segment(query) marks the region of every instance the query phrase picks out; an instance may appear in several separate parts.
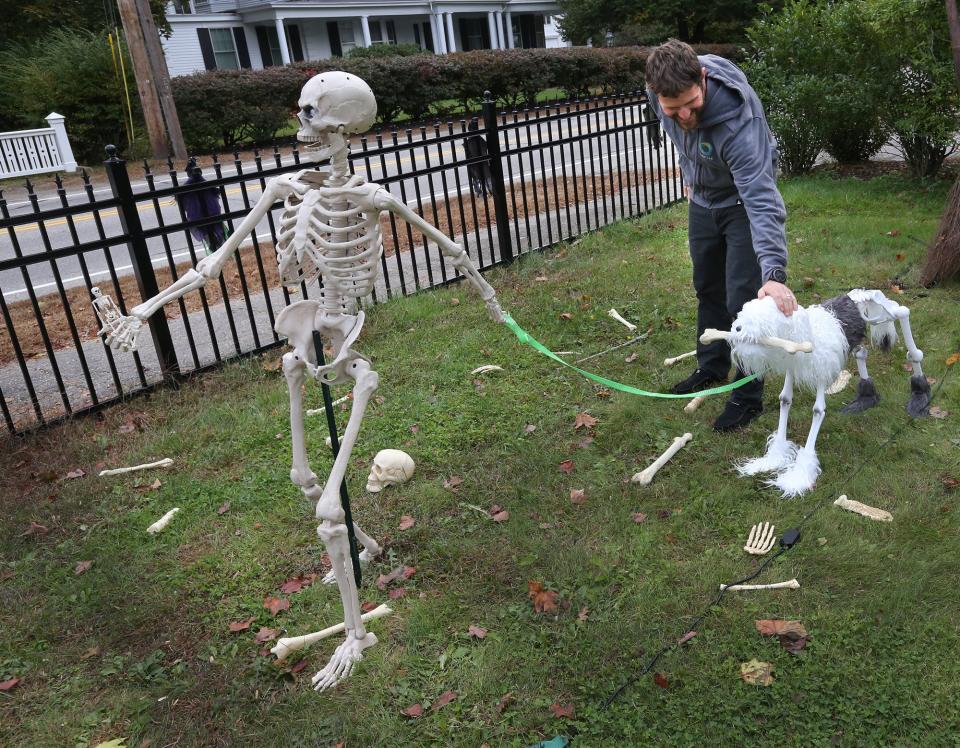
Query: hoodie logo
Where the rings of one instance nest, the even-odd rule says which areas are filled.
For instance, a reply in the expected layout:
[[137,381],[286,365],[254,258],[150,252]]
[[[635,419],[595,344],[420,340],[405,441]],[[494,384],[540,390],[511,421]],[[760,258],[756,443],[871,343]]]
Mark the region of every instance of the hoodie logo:
[[702,158],[712,160],[714,153],[714,147],[712,143],[700,141],[699,146],[699,153]]

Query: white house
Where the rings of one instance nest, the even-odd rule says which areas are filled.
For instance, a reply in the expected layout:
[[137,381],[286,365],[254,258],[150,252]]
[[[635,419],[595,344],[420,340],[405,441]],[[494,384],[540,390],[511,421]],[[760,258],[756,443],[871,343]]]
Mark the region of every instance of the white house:
[[342,56],[355,47],[382,44],[411,43],[436,53],[485,49],[496,49],[567,46],[555,25],[558,3],[545,0],[174,0],[167,8],[173,35],[162,41],[171,77],[205,70],[252,68],[256,69],[298,61]]

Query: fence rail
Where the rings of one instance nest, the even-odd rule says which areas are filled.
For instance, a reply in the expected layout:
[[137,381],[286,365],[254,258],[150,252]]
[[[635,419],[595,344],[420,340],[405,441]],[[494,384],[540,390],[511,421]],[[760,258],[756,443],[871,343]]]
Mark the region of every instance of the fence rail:
[[[28,182],[25,201],[11,202],[0,192],[0,411],[9,433],[18,433],[104,405],[235,358],[262,351],[282,343],[272,328],[277,314],[294,298],[317,298],[322,280],[292,291],[280,285],[275,257],[278,202],[242,245],[219,279],[173,303],[150,319],[150,336],[142,335],[139,353],[115,353],[95,334],[99,326],[90,302],[94,285],[111,295],[124,313],[173,281],[219,245],[256,203],[270,178],[312,166],[298,149],[275,148],[254,152],[253,160],[215,158],[205,172],[190,167],[186,179],[171,166],[164,174],[153,173],[145,163],[141,182],[132,183],[130,167],[112,149],[105,164],[110,189],[102,196],[85,172],[81,191],[69,195],[58,176],[47,194]],[[355,173],[380,184],[461,245],[482,270],[678,200],[683,186],[673,147],[644,116],[642,94],[552,104],[531,110],[498,112],[488,100],[480,119],[374,133],[353,142],[349,161]],[[365,306],[455,281],[458,275],[431,239],[387,213],[381,217],[384,239],[378,283]]]
[[45,117],[50,127],[28,130],[0,133],[0,178],[26,176],[57,171],[75,172],[77,167],[66,132],[63,116],[54,112]]

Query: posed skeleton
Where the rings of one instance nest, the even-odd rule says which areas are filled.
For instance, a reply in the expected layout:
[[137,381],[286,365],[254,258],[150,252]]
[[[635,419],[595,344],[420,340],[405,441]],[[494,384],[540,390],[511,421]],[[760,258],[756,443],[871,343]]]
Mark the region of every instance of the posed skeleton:
[[[700,339],[705,343],[724,338],[731,347],[733,358],[743,371],[761,374],[776,372],[784,375],[785,381],[780,396],[780,418],[777,431],[769,437],[765,455],[741,463],[736,467],[742,476],[768,472],[777,473],[770,483],[780,489],[784,496],[799,496],[812,488],[821,471],[815,448],[816,440],[825,415],[825,393],[843,369],[848,353],[853,352],[860,376],[856,398],[841,409],[842,413],[859,413],[877,404],[880,398],[866,368],[867,350],[863,343],[868,334],[873,344],[887,351],[897,340],[896,322],[900,325],[909,361],[912,365],[911,392],[906,408],[911,417],[927,416],[930,397],[930,387],[921,369],[923,354],[915,345],[909,321],[909,309],[887,298],[878,290],[855,289],[846,294],[806,308],[802,307],[789,318],[779,312],[771,297],[748,302],[733,322],[731,332],[707,330]],[[787,424],[795,384],[816,392],[811,427],[805,444],[801,449],[787,439]]]
[[[356,76],[342,72],[325,72],[311,78],[300,92],[298,141],[307,144],[301,154],[311,162],[329,161],[329,169],[308,169],[269,181],[259,201],[221,248],[204,259],[163,292],[132,309],[130,316],[118,318],[115,307],[95,292],[95,309],[110,313],[101,317],[108,345],[121,350],[135,350],[145,320],[168,303],[218,277],[230,257],[279,199],[283,201],[276,249],[281,281],[292,288],[322,278],[321,299],[293,302],[277,316],[275,328],[293,348],[283,356],[283,369],[289,390],[293,460],[290,477],[308,499],[316,502],[316,516],[321,522],[317,533],[326,545],[344,609],[346,636],[326,666],[312,678],[317,691],[328,688],[349,676],[364,650],[376,643],[376,636],[364,628],[350,557],[347,529],[338,493],[369,401],[379,382],[370,360],[352,348],[361,331],[365,317],[357,302],[371,294],[379,272],[382,244],[380,214],[387,210],[410,223],[437,244],[455,267],[477,288],[495,322],[504,320],[494,290],[480,275],[463,249],[382,187],[349,172],[347,136],[366,131],[374,122],[378,105],[369,86]],[[338,453],[326,483],[322,486],[307,462],[302,389],[308,376],[330,385],[353,383],[353,405]],[[320,367],[313,342],[314,330],[333,348],[332,360]],[[354,525],[365,558],[380,552],[376,542]]]

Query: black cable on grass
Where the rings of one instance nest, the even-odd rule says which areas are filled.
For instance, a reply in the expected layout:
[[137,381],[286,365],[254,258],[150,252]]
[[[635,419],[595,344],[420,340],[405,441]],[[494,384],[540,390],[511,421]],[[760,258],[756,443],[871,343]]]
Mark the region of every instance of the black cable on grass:
[[[626,689],[652,670],[661,656],[678,647],[683,638],[697,627],[707,616],[712,608],[720,603],[729,587],[745,583],[757,577],[770,563],[795,545],[800,536],[799,531],[823,505],[827,498],[821,498],[794,528],[789,529],[780,537],[780,547],[776,553],[769,557],[750,575],[736,582],[732,582],[721,589],[714,601],[695,618],[693,622],[675,642],[663,646],[651,659],[643,670],[632,676],[605,701],[602,708],[607,709]],[[865,466],[896,439],[914,419],[910,419],[902,422],[888,437],[884,442],[858,464],[845,478],[841,483],[848,483],[863,471]],[[935,400],[951,372],[952,366],[948,366],[931,395],[930,404]],[[824,492],[825,497],[831,497],[837,490]]]

